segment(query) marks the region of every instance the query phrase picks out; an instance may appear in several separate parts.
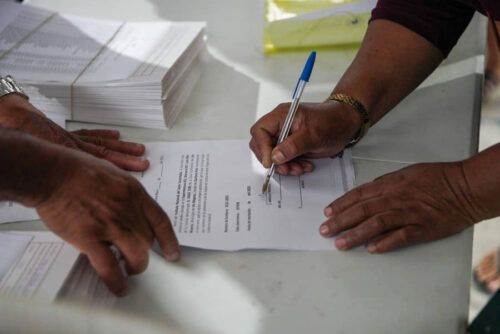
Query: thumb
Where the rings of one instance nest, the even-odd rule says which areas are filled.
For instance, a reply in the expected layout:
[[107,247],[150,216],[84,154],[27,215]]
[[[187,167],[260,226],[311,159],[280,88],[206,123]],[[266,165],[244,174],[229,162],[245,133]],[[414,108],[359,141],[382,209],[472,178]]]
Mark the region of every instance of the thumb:
[[282,164],[294,159],[299,156],[303,155],[309,152],[312,148],[312,143],[311,138],[308,133],[304,130],[300,130],[293,133],[282,142],[275,147],[272,152],[272,159],[274,163],[278,164]]

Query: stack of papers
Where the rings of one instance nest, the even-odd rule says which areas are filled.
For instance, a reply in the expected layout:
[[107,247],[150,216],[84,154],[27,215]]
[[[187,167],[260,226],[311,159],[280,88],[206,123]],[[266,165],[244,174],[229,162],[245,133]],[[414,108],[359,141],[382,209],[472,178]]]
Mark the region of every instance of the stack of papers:
[[2,279],[7,273],[15,262],[23,253],[30,242],[32,238],[28,236],[24,235],[15,234],[9,233],[0,233],[0,283]]
[[3,265],[9,265],[0,280],[0,296],[49,301],[54,301],[72,270],[79,256],[79,252],[71,246],[50,232],[12,232],[8,233],[0,233],[0,240],[10,239],[10,243],[0,245],[0,253],[8,252],[11,256],[8,260],[0,258]]
[[116,299],[107,288],[90,264],[87,258],[81,255],[78,251],[51,232],[14,232],[0,233],[0,297],[8,297],[28,299],[34,299],[46,302],[52,302],[56,300],[63,300],[112,306]]
[[124,22],[92,19],[58,13],[30,6],[0,1],[0,21],[9,19],[2,13],[17,13],[9,23],[0,26],[0,67],[3,73],[12,75],[24,86],[33,104],[53,118],[118,125],[158,128],[171,127],[183,106],[201,73],[201,59],[205,50],[204,23],[196,22]]

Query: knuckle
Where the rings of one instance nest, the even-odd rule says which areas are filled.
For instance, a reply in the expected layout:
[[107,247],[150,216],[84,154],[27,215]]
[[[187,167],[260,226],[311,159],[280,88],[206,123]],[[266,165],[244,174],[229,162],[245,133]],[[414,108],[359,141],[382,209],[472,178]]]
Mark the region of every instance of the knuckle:
[[360,205],[359,203],[362,218],[368,218],[366,217],[370,216],[370,210],[366,202],[362,201],[364,202],[360,202]]
[[63,144],[62,145],[68,148],[72,148],[73,149],[77,148],[77,147],[76,143],[72,140],[67,138],[61,138],[59,142]]
[[284,145],[283,145],[282,149],[287,157],[296,156],[298,153],[298,148],[295,142],[291,141]]
[[136,253],[134,256],[135,258],[134,263],[131,263],[130,266],[133,271],[132,273],[134,274],[138,274],[143,272],[147,269],[149,260],[149,257],[147,249],[145,250],[142,246]]
[[281,103],[277,106],[275,110],[280,110],[280,111],[284,110],[288,110],[291,104],[292,103],[286,102],[285,103]]
[[342,215],[337,215],[331,220],[330,224],[329,224],[333,231],[338,232],[342,231],[347,224],[347,222],[344,216]]
[[313,128],[308,131],[308,137],[313,146],[323,147],[328,145],[329,144],[329,140],[328,136],[324,135],[319,129]]
[[134,234],[136,229],[134,225],[130,222],[126,221],[123,219],[117,217],[113,220],[113,224],[116,228],[117,230],[117,234],[121,236],[124,235],[130,235]]
[[158,210],[155,216],[153,216],[156,218],[150,221],[151,226],[154,230],[154,234],[157,236],[159,235],[164,236],[168,236],[170,231],[170,224],[166,218],[165,220],[164,214],[162,210]]
[[261,121],[259,120],[258,122],[253,125],[252,126],[250,129],[250,133],[253,138],[256,134],[257,130],[257,124]]
[[94,138],[95,142],[96,145],[98,146],[102,146],[104,145],[104,141],[102,137],[97,136],[97,137]]
[[142,195],[143,190],[142,186],[136,179],[132,178],[127,178],[126,188],[126,192],[132,199],[132,196],[141,195]]
[[362,195],[362,191],[360,187],[356,187],[351,191],[347,193],[345,198],[347,198],[351,201],[358,201],[361,199]]
[[403,244],[406,244],[410,242],[411,240],[411,238],[407,230],[403,229],[402,229],[396,232],[397,239]]
[[100,276],[105,280],[109,280],[115,277],[116,275],[115,267],[115,263],[110,262],[112,261],[107,261],[107,263],[100,268],[99,271]]
[[362,241],[362,233],[356,229],[351,230],[346,237],[346,239],[348,246],[352,246]]
[[374,226],[376,230],[381,231],[385,231],[387,228],[387,223],[385,218],[381,216],[376,216],[374,219]]
[[102,146],[98,146],[97,150],[97,154],[102,157],[106,157],[109,156],[109,151],[106,147]]
[[256,152],[256,149],[254,139],[251,139],[249,142],[248,147],[249,145],[250,150],[253,150],[251,151]]

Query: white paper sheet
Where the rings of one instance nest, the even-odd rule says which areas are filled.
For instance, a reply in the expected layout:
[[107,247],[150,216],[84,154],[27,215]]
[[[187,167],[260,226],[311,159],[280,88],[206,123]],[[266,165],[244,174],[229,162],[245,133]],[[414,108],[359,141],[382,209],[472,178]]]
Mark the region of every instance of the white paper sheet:
[[132,78],[139,81],[150,82],[157,82],[161,81],[167,70],[171,68],[186,50],[203,28],[204,24],[196,23],[146,22],[126,22],[120,29],[118,33],[86,70],[78,80],[77,85],[94,82],[114,81]]
[[0,282],[0,296],[4,296],[31,299],[33,298],[38,300],[50,302],[55,299],[77,260],[79,255],[78,251],[51,232],[16,232],[16,234],[26,235],[32,239],[21,256],[15,262],[4,276]]
[[118,298],[113,295],[96,273],[95,269],[90,264],[88,258],[84,256],[80,256],[78,260],[61,291],[60,291],[57,299],[66,301],[75,302],[83,304],[88,304],[112,307]]
[[324,221],[323,210],[326,205],[353,187],[354,174],[350,152],[346,152],[343,158],[315,160],[315,172],[299,177],[275,175],[272,181],[270,194],[266,196],[261,194],[265,171],[249,150],[247,140],[234,140],[232,141],[208,141],[165,143],[148,143],[147,148],[151,166],[147,172],[137,176],[148,191],[168,213],[181,244],[201,248],[224,250],[236,250],[248,248],[286,249],[307,250],[325,250],[334,248],[331,240],[321,237],[318,232],[319,225]]
[[0,34],[4,28],[13,20],[15,19],[21,8],[20,6],[12,1],[8,0],[0,0]]
[[[109,41],[120,26],[120,22],[89,19],[69,15],[51,14],[46,17],[42,16],[43,11],[35,10],[28,6],[24,7],[19,15],[23,20],[13,20],[0,36],[0,45],[3,51],[3,55],[0,59],[0,67],[22,82],[44,82],[51,81],[72,84]],[[39,21],[39,25],[32,25],[33,20]],[[23,36],[20,40],[17,36]]]
[[10,18],[3,22],[4,28],[1,32],[0,39],[0,54],[2,57],[10,50],[20,43],[54,14],[54,12],[43,9],[36,8],[28,6],[23,6],[19,4],[12,4],[6,5],[5,2],[0,2],[1,8],[2,10],[5,5],[8,9],[4,15],[15,14],[14,18]]
[[32,236],[23,235],[12,233],[0,233],[0,280],[1,280],[18,258],[21,256],[32,239]]
[[9,201],[0,201],[0,224],[4,223],[8,223],[22,221],[26,221],[38,219],[38,215],[34,209],[24,207],[20,204]]

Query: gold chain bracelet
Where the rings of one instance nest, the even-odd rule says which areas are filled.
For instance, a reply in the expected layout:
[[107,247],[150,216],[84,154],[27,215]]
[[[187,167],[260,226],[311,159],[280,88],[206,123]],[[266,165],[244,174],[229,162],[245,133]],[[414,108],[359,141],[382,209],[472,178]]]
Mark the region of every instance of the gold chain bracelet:
[[368,113],[362,103],[350,96],[345,94],[339,93],[332,93],[327,99],[326,101],[332,100],[341,103],[345,104],[349,106],[361,115],[362,122],[361,126],[356,135],[346,146],[346,148],[352,147],[360,141],[367,133],[370,127],[370,121]]

